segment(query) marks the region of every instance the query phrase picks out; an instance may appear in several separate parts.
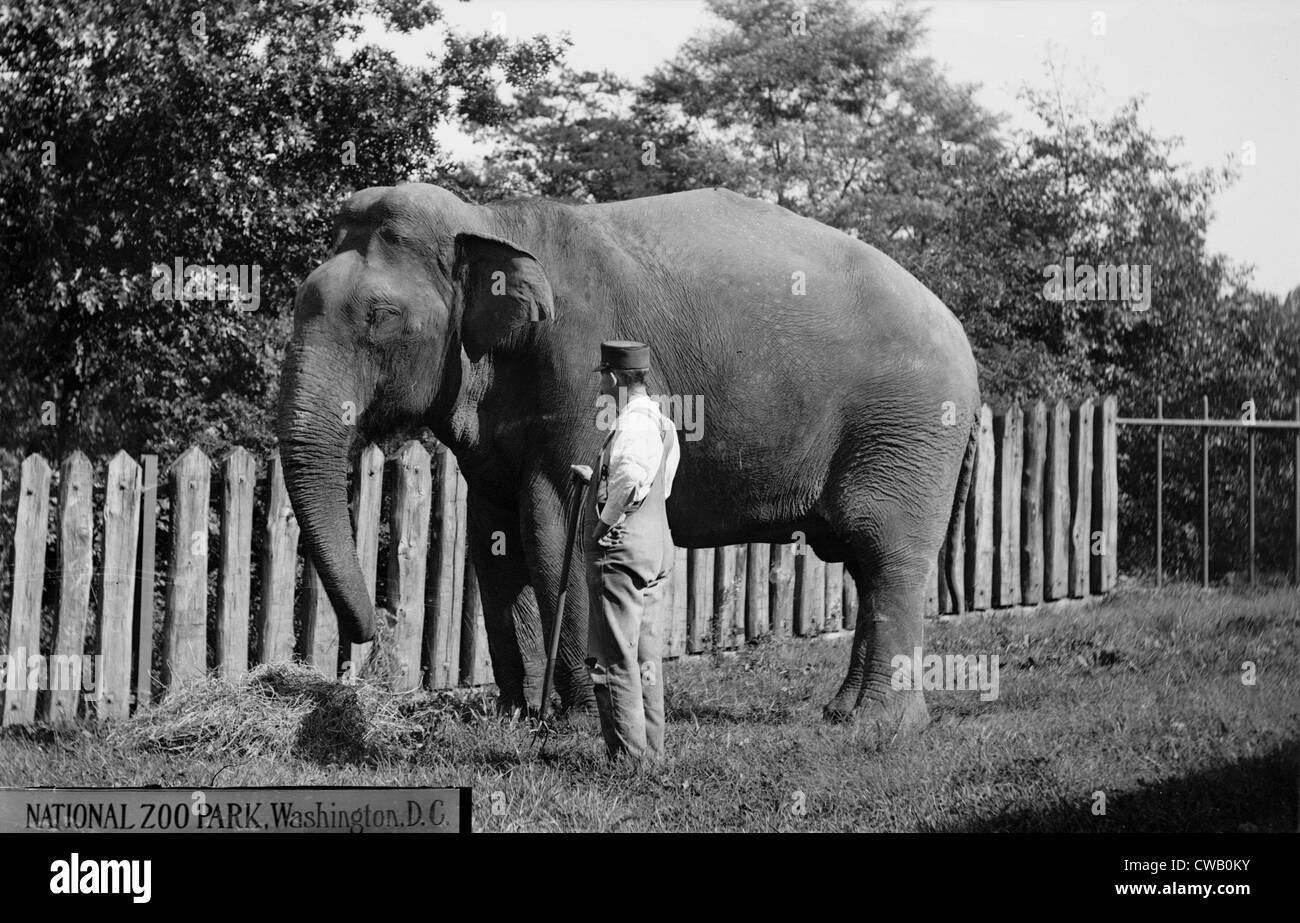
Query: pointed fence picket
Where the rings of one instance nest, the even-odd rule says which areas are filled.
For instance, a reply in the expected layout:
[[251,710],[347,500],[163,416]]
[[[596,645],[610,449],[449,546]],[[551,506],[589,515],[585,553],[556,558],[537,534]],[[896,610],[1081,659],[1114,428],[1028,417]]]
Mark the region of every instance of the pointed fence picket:
[[247,671],[251,582],[251,547],[254,485],[256,480],[256,460],[242,447],[232,451],[222,466],[222,503],[220,577],[217,613],[217,666],[222,678],[233,680]]
[[1071,415],[1070,463],[1071,499],[1069,566],[1069,596],[1076,598],[1088,595],[1091,568],[1089,554],[1093,539],[1091,526],[1093,467],[1092,449],[1093,433],[1093,405],[1091,400],[1083,400]]
[[158,457],[152,454],[141,455],[142,484],[139,555],[139,579],[137,587],[133,643],[135,651],[135,699],[137,706],[151,703],[154,677],[153,668],[154,630],[157,618],[155,592],[158,470]]
[[[354,485],[355,532],[354,536],[359,560],[371,603],[375,604],[379,551],[379,524],[382,499],[384,456],[378,446],[370,445],[362,452]],[[363,675],[369,659],[373,642],[350,645],[350,658],[355,675]]]
[[390,515],[390,537],[387,585],[389,602],[394,614],[393,640],[394,672],[392,683],[395,691],[407,692],[421,688],[421,653],[426,616],[425,589],[433,492],[432,458],[420,442],[410,441],[401,448],[396,457],[397,473]]
[[1021,486],[1021,600],[1024,605],[1038,605],[1044,598],[1044,556],[1045,552],[1044,511],[1044,474],[1047,455],[1047,411],[1042,401],[1036,401],[1024,416],[1023,433],[1024,456]]
[[[165,621],[164,682],[169,689],[203,678],[207,670],[208,559],[211,462],[198,447],[192,447],[173,464],[170,475],[172,495],[172,543]],[[122,453],[118,459],[130,460]]]
[[54,654],[47,669],[48,687],[43,717],[50,724],[66,724],[77,717],[83,676],[82,660],[85,650],[93,572],[93,520],[92,465],[82,452],[75,452],[62,464],[58,504],[59,532],[59,558],[61,577]]
[[[95,678],[97,715],[101,719],[127,717],[130,707],[131,641],[136,576],[137,550],[142,479],[140,466],[124,452],[120,452],[110,461],[105,488],[104,513],[104,550],[99,628],[98,670]],[[205,612],[206,576],[205,570],[201,597],[185,597],[185,602],[198,606]],[[204,621],[197,621],[201,630],[204,626]],[[206,498],[206,484],[202,490]]]
[[1070,411],[1065,401],[1059,401],[1051,408],[1047,439],[1047,456],[1044,487],[1044,595],[1046,600],[1056,600],[1068,596],[1069,559],[1070,489],[1069,469],[1070,427]]
[[51,472],[47,461],[39,455],[29,455],[22,465],[14,544],[14,565],[8,643],[6,650],[8,657],[4,704],[0,719],[2,726],[29,724],[34,720],[36,711],[36,691],[29,681],[33,664],[39,671],[39,649]]
[[281,461],[276,453],[270,460],[268,509],[262,561],[261,606],[258,632],[260,644],[258,664],[267,664],[291,659],[294,648],[293,624],[294,618],[294,598],[297,570],[299,530],[285,486]]

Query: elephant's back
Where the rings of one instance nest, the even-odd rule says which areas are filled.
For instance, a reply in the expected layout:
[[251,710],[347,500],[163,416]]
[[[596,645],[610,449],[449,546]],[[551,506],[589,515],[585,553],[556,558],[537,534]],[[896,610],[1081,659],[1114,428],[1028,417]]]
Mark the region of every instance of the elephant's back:
[[699,277],[735,289],[770,287],[775,290],[803,290],[813,308],[824,300],[814,296],[810,284],[821,283],[824,294],[835,292],[834,285],[855,284],[862,300],[889,304],[907,302],[918,308],[946,308],[918,279],[882,251],[839,230],[775,204],[714,187],[592,206],[618,245],[634,248],[642,263],[673,274]]
[[753,330],[761,331],[774,346],[803,344],[809,352],[843,357],[857,366],[865,344],[892,344],[892,353],[908,363],[955,365],[956,377],[974,380],[975,365],[968,341],[958,319],[925,285],[885,253],[838,230],[774,204],[715,187],[594,206],[611,239],[642,268],[641,286],[666,293],[676,301],[674,314],[687,323],[702,321],[725,337],[742,342],[752,340]]

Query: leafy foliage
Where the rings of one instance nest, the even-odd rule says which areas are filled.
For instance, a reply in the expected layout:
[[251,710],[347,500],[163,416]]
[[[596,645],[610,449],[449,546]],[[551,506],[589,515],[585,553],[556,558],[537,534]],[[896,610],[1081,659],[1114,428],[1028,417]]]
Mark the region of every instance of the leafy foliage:
[[[0,271],[8,302],[0,323],[0,387],[11,424],[0,439],[6,446],[61,454],[76,445],[96,453],[149,448],[171,454],[194,440],[208,450],[229,443],[271,446],[270,416],[295,288],[321,258],[330,222],[342,199],[357,188],[436,176],[448,167],[434,131],[457,114],[491,122],[499,68],[509,83],[524,85],[554,64],[561,46],[543,38],[520,44],[448,34],[442,60],[429,68],[404,67],[386,50],[358,43],[363,15],[400,31],[424,27],[440,19],[437,6],[416,0],[343,0],[289,5],[223,0],[196,11],[179,2],[77,6],[35,1],[0,13],[0,233],[9,254]],[[152,299],[151,268],[180,258],[187,264],[260,266],[261,308],[242,312],[229,301]]]

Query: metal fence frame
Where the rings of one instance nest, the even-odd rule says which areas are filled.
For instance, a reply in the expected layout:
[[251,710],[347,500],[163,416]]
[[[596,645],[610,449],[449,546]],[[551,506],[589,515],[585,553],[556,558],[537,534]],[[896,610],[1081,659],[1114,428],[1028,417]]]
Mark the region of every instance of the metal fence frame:
[[1116,423],[1122,426],[1146,426],[1156,428],[1156,587],[1163,586],[1163,451],[1164,431],[1166,427],[1194,427],[1201,430],[1202,458],[1202,516],[1201,529],[1202,587],[1209,587],[1209,433],[1214,428],[1244,429],[1248,431],[1249,471],[1248,529],[1249,533],[1249,581],[1252,588],[1257,582],[1256,555],[1256,447],[1257,431],[1295,431],[1294,532],[1292,583],[1300,586],[1300,393],[1295,398],[1295,420],[1274,420],[1210,419],[1208,396],[1202,396],[1203,416],[1198,419],[1165,418],[1163,414],[1163,396],[1158,396],[1155,418],[1131,417],[1118,417]]

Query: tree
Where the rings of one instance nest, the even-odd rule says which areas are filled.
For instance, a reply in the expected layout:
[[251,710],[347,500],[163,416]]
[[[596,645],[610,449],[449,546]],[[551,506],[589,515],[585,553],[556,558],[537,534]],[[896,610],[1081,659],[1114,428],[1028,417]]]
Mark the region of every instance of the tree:
[[[9,257],[0,266],[0,282],[9,297],[0,325],[0,384],[10,423],[0,436],[4,447],[61,453],[77,445],[94,452],[151,448],[169,453],[194,440],[208,448],[231,442],[268,447],[277,376],[295,288],[324,254],[332,214],[352,190],[437,175],[451,167],[434,137],[439,124],[457,117],[491,123],[499,80],[524,88],[559,59],[560,46],[541,37],[524,43],[449,34],[440,61],[425,70],[401,66],[388,51],[367,45],[345,53],[343,43],[357,41],[365,14],[403,32],[438,21],[438,7],[420,0],[331,0],[312,4],[268,5],[246,0],[220,0],[196,10],[177,2],[75,6],[35,0],[0,11],[0,230]],[[259,267],[260,307],[244,312],[226,300],[154,298],[155,265],[171,267],[178,258],[186,265]]]
[[746,166],[749,181],[742,190],[873,240],[907,240],[922,248],[933,229],[941,223],[959,176],[976,170],[979,159],[995,152],[997,119],[973,102],[974,86],[953,84],[918,49],[925,36],[924,11],[902,6],[874,15],[845,0],[819,0],[806,4],[792,0],[711,0],[710,7],[722,26],[687,42],[678,54],[649,78],[645,100],[682,112],[700,135],[724,137]]
[[557,74],[540,81],[520,97],[500,124],[478,130],[479,137],[497,146],[474,174],[482,185],[501,194],[537,195],[577,202],[603,202],[659,194],[712,185],[736,186],[741,181],[741,168],[720,145],[704,139],[689,125],[658,106],[645,103],[633,84],[611,73],[577,72],[564,67]]

